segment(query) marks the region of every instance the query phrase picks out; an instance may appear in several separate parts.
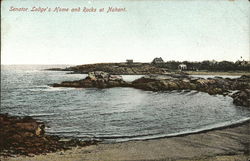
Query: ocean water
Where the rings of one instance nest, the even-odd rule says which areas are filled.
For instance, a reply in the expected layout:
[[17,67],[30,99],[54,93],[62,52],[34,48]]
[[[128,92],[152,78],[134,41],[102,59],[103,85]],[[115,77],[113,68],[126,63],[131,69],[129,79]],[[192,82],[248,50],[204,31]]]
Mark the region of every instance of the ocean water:
[[[153,92],[130,88],[121,88],[99,89],[94,88],[86,89],[64,88],[52,88],[48,84],[56,83],[67,80],[76,80],[86,78],[85,74],[68,74],[64,71],[47,71],[43,69],[55,67],[66,67],[66,65],[59,66],[47,65],[1,65],[1,113],[9,113],[13,115],[24,116],[31,116],[45,122],[48,126],[46,130],[48,134],[54,134],[67,137],[77,137],[81,139],[97,139],[108,143],[124,141],[150,139],[200,131],[233,124],[250,119],[250,112],[249,108],[236,106],[232,103],[232,98],[221,96],[211,96],[205,93],[194,91],[189,92],[183,91],[159,92]],[[141,76],[124,76],[125,80],[131,81]]]

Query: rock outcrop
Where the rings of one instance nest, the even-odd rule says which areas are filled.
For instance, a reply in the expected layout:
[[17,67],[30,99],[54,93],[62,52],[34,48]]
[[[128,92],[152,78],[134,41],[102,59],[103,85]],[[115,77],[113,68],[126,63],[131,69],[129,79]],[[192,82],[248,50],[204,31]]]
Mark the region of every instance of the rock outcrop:
[[85,79],[74,81],[66,81],[59,84],[56,84],[56,83],[51,86],[56,87],[66,87],[85,88],[94,88],[92,87],[99,88],[103,88],[120,87],[124,87],[129,86],[129,83],[125,82],[120,75],[111,75],[108,73],[101,71],[95,71],[93,72],[89,72],[87,77]]
[[228,79],[230,78],[224,79],[219,77],[215,78],[208,79],[198,78],[183,76],[182,75],[178,76],[172,75],[173,76],[168,76],[148,75],[150,76],[145,76],[136,80],[132,82],[133,87],[136,88],[147,90],[157,91],[176,90],[183,90],[187,89],[200,91],[205,92],[206,92],[212,95],[215,94],[222,94],[226,95],[229,91],[234,90],[242,90],[248,88],[250,88],[250,82],[249,78],[244,76],[240,78],[236,79]]
[[234,99],[233,103],[237,105],[245,106],[250,107],[250,89],[244,89],[246,90],[239,91],[233,94],[232,97]]
[[53,87],[64,87],[87,88],[100,88],[123,87],[131,87],[144,90],[155,91],[183,90],[195,90],[208,93],[208,94],[213,95],[219,94],[222,95],[227,95],[233,91],[238,90],[243,92],[233,95],[233,97],[235,104],[240,105],[249,106],[249,93],[247,93],[250,88],[250,76],[243,75],[242,77],[233,79],[228,78],[224,78],[218,77],[205,79],[201,78],[190,77],[184,73],[173,74],[157,75],[147,75],[140,78],[130,83],[123,80],[121,76],[111,75],[105,72],[99,71],[89,73],[87,78],[82,80],[74,81],[63,82],[59,84],[53,84]]
[[50,152],[54,152],[60,150],[64,150],[69,149],[74,146],[84,146],[98,143],[95,141],[80,141],[76,139],[69,139],[66,141],[61,141],[61,138],[57,136],[50,136],[45,134],[45,124],[34,119],[30,117],[22,117],[24,118],[11,116],[7,114],[0,114],[0,156],[24,155],[32,156],[35,154],[44,154]]
[[246,76],[244,75],[239,78],[233,79],[228,78],[224,79],[220,77],[212,78],[208,79],[178,76],[168,76],[148,75],[150,76],[145,76],[136,80],[132,82],[132,87],[145,90],[156,91],[181,90],[195,90],[205,92],[212,95],[220,94],[221,95],[227,95],[232,91],[238,90],[238,92],[237,92],[232,95],[229,95],[234,99],[233,103],[237,105],[245,106],[250,107],[250,76]]

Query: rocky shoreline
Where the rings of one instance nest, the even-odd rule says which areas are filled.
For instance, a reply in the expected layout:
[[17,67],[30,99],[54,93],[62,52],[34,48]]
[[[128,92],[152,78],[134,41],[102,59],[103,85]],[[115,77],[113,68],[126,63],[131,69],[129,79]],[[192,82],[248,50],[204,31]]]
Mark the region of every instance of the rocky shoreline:
[[46,135],[45,130],[45,124],[28,116],[24,117],[11,116],[7,114],[0,114],[0,156],[7,157],[15,157],[21,155],[28,156],[32,156],[40,154],[44,154],[52,152],[71,149],[73,147],[79,146],[81,147],[90,145],[97,144],[97,141],[81,141],[77,139],[71,138],[62,138],[58,136],[53,135]]
[[[243,75],[239,78],[233,78],[235,79],[218,77],[205,79],[203,78],[192,77],[183,73],[175,74],[153,75],[147,75],[131,82],[127,82],[123,80],[121,76],[117,75],[112,75],[108,73],[101,71],[96,71],[92,72],[89,72],[87,77],[85,79],[74,81],[67,81],[65,82],[52,84],[53,87],[64,87],[87,88],[101,88],[124,87],[130,87],[144,90],[155,91],[160,91],[183,90],[194,90],[207,93],[211,95],[215,95],[218,94],[226,96],[230,96],[234,99],[233,104],[245,106],[250,107],[250,76]],[[238,91],[237,93],[231,94],[234,91]]]

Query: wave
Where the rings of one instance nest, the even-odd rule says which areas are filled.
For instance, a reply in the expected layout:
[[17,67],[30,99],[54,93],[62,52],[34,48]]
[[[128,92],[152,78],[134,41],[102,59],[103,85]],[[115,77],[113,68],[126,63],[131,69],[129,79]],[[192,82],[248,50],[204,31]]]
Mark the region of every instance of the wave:
[[58,87],[54,88],[56,87],[46,86],[38,86],[34,87],[30,89],[27,90],[35,92],[40,91],[45,91],[49,92],[58,91],[64,91],[73,90],[76,88],[70,88],[62,87]]
[[30,114],[27,116],[34,117],[40,117],[53,116],[58,115],[58,113],[42,113],[38,114]]
[[184,131],[175,133],[167,134],[153,134],[145,135],[127,136],[108,136],[98,137],[94,137],[94,139],[102,140],[105,143],[119,142],[134,141],[150,140],[164,138],[181,136],[186,135],[198,133],[205,132],[218,129],[224,128],[232,126],[243,123],[249,121],[250,121],[250,117],[246,117],[248,118],[243,118],[239,120],[232,121],[228,121],[211,125],[206,126],[202,128],[189,130]]
[[151,140],[165,138],[175,137],[193,134],[215,130],[233,126],[244,123],[245,122],[250,121],[250,117],[246,117],[248,118],[243,118],[239,120],[232,121],[228,121],[211,125],[206,126],[202,128],[188,130],[180,132],[173,133],[167,134],[161,134],[157,133],[151,134],[131,135],[111,135],[95,136],[94,134],[90,134],[86,133],[82,134],[82,132],[78,130],[55,131],[51,129],[45,133],[47,133],[53,135],[57,135],[71,137],[76,137],[83,140],[86,139],[92,139],[101,141],[104,143],[114,143],[132,141],[136,141]]

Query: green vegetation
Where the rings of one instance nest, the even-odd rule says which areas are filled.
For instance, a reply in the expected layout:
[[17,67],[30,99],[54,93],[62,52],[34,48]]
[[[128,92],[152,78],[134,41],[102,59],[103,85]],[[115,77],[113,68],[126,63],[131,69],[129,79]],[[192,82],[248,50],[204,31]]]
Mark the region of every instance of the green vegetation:
[[155,64],[155,66],[166,68],[170,70],[176,70],[180,64],[184,64],[187,65],[187,71],[198,71],[202,70],[207,71],[218,71],[222,72],[233,71],[250,71],[250,62],[244,61],[235,61],[237,62],[223,61],[219,62],[215,61],[208,61],[196,62],[182,61],[184,62],[178,61],[170,61],[163,63],[159,64]]

